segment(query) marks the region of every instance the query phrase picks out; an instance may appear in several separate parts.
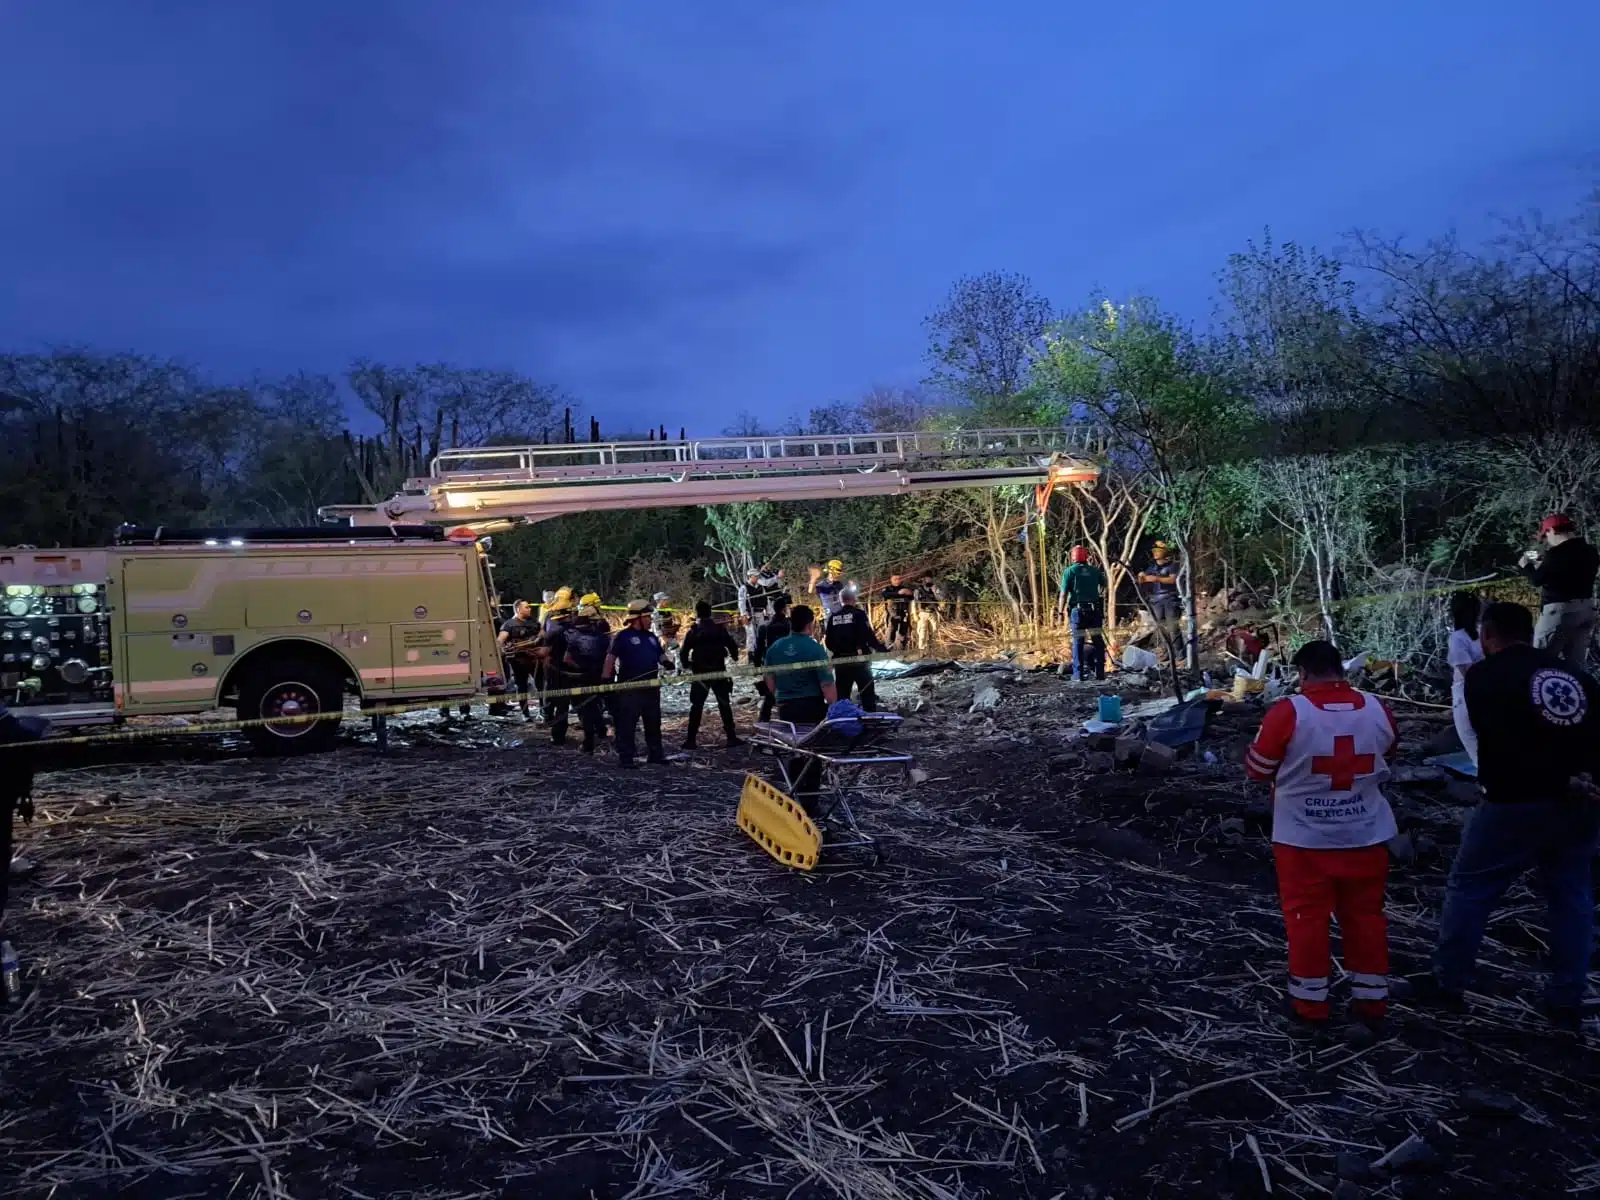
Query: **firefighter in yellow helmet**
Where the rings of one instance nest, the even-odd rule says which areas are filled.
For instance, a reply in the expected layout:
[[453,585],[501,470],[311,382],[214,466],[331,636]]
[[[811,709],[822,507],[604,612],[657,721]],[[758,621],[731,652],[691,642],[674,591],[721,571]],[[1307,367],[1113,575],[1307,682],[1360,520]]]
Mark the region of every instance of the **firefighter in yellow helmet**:
[[[566,676],[569,687],[590,687],[601,684],[603,669],[611,639],[610,627],[600,610],[600,596],[592,592],[581,596],[576,614],[568,624],[566,635]],[[574,698],[574,705],[583,732],[582,753],[593,754],[596,743],[606,735],[605,696],[588,695]]]
[[1178,620],[1178,599],[1176,587],[1179,569],[1178,564],[1171,556],[1168,544],[1158,539],[1152,546],[1152,563],[1136,577],[1138,583],[1147,587],[1145,595],[1156,621],[1169,628]]
[[842,592],[845,585],[843,562],[837,558],[828,561],[824,568],[811,568],[810,590],[817,596],[824,615],[824,620],[843,607]]
[[[539,645],[543,651],[543,677],[540,683],[541,692],[562,690],[565,686],[565,668],[568,629],[574,613],[573,588],[560,588],[548,606]],[[549,726],[553,743],[557,745],[564,744],[569,721],[571,705],[569,696],[553,696],[545,699],[542,705],[542,715]]]

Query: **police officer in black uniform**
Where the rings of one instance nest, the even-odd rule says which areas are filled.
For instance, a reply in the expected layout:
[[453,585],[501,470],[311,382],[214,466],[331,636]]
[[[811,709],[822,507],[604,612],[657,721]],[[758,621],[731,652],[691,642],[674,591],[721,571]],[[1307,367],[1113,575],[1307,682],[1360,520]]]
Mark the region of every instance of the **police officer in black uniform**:
[[[768,648],[779,640],[790,635],[792,630],[789,618],[790,596],[780,593],[773,596],[770,602],[772,616],[759,627],[754,648],[751,654],[751,663],[757,667],[763,666]],[[775,703],[775,696],[768,686],[764,675],[757,681],[756,690],[762,697],[758,721],[765,722],[770,719]]]
[[636,767],[636,728],[642,719],[647,751],[647,762],[665,763],[661,739],[661,710],[658,680],[664,654],[662,643],[651,630],[652,606],[647,600],[629,603],[625,626],[613,636],[603,669],[604,679],[621,683],[650,681],[648,686],[622,689],[613,694],[613,710],[616,722],[615,738],[620,767]]
[[[835,658],[848,658],[886,650],[871,625],[866,611],[858,605],[858,591],[854,584],[846,584],[840,592],[841,607],[828,617],[824,629],[824,644]],[[851,699],[852,689],[858,690],[860,707],[869,712],[878,711],[871,664],[867,662],[835,664],[834,671],[839,700]]]
[[[576,616],[569,622],[565,634],[566,651],[565,678],[570,687],[589,687],[601,684],[612,637],[609,625],[600,613],[597,596],[585,596]],[[591,755],[598,740],[603,739],[606,733],[604,696],[589,695],[576,698],[575,707],[583,735],[580,751]]]
[[[693,675],[725,675],[729,658],[737,660],[740,648],[727,627],[716,622],[709,601],[701,600],[696,603],[696,619],[683,638],[681,645],[682,658]],[[726,747],[731,748],[742,744],[736,733],[731,703],[732,680],[725,678],[713,678],[703,681],[695,680],[690,687],[690,709],[684,749],[697,749],[697,737],[708,695],[715,695],[724,730]]]

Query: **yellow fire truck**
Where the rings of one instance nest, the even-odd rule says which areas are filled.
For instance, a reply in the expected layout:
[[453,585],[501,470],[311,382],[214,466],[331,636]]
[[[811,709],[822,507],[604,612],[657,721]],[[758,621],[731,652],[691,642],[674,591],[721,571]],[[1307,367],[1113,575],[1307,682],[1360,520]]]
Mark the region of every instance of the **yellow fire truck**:
[[[89,550],[0,550],[0,687],[11,705],[66,727],[107,723],[135,715],[193,713],[232,705],[241,720],[341,712],[350,693],[370,707],[436,698],[444,702],[470,698],[496,685],[501,664],[494,643],[494,592],[484,547],[473,537],[449,540],[437,526],[374,529],[197,530],[123,529],[109,548]],[[326,748],[338,734],[336,718],[246,728],[258,749],[283,753]]]
[[[496,636],[496,598],[484,534],[514,524],[588,510],[895,494],[940,488],[1083,482],[1096,478],[1103,446],[1094,430],[1062,428],[478,448],[447,450],[393,499],[375,507],[329,507],[326,525],[300,529],[122,529],[110,547],[95,549],[0,549],[0,694],[12,708],[47,717],[61,728],[110,723],[141,715],[200,713],[231,705],[242,720],[343,713],[349,696],[367,709],[424,701],[446,704],[504,690]],[[337,718],[249,727],[246,734],[261,751],[288,753],[327,748],[337,737]]]

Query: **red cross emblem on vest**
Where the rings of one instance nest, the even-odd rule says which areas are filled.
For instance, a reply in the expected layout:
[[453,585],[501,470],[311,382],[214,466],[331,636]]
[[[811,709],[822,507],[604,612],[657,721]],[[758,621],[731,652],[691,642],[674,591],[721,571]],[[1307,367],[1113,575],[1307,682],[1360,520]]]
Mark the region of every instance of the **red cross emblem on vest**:
[[1341,735],[1334,738],[1334,753],[1330,756],[1313,756],[1311,763],[1311,773],[1326,775],[1330,781],[1330,791],[1352,791],[1358,777],[1375,772],[1376,758],[1374,754],[1356,754],[1355,749],[1355,737],[1348,735]]

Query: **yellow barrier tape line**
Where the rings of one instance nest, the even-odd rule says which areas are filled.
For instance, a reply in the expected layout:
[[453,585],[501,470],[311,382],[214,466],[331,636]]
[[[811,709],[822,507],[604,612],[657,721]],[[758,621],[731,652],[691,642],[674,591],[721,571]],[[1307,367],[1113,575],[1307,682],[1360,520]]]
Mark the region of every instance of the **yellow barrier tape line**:
[[[387,716],[448,708],[464,703],[511,703],[519,693],[509,691],[493,696],[482,692],[397,705],[287,717],[245,719],[180,726],[162,726],[47,739],[31,743],[13,743],[9,748],[98,744],[152,738],[231,732],[254,728],[288,726],[357,717]],[[687,672],[640,680],[575,686],[535,693],[542,701],[689,685],[724,680],[757,679],[773,674],[887,660],[915,663],[929,661],[965,661],[956,655],[910,655],[889,651],[699,674]],[[1383,593],[1335,602],[1331,607],[1344,608],[1402,597],[1427,600],[1463,590],[1481,590],[1521,580],[1489,579],[1427,589]],[[1059,643],[1073,635],[1065,626],[1030,638],[1009,639],[996,644],[997,654]],[[1281,609],[1244,610],[1225,614],[1229,621],[1240,624],[1259,617],[1279,618],[1296,613],[1313,614],[1320,612],[1318,605],[1307,604]],[[1079,632],[1084,636],[1114,635],[1119,631],[1102,627],[1086,627]],[[1158,626],[1182,632],[1188,618],[1182,617]],[[15,715],[27,715],[24,708]]]

